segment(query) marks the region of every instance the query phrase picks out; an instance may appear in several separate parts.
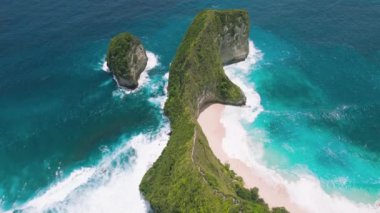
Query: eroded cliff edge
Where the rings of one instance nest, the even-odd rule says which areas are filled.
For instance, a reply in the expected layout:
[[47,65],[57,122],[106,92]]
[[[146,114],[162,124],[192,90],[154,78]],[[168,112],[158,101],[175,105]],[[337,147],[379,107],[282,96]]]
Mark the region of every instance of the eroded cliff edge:
[[214,156],[202,131],[196,120],[200,112],[211,103],[220,103],[234,105],[244,105],[246,100],[242,91],[228,79],[223,70],[223,65],[237,62],[246,59],[248,51],[249,17],[245,10],[206,10],[197,15],[187,32],[170,67],[169,88],[168,99],[165,105],[165,112],[171,123],[172,133],[167,146],[159,158],[145,175],[140,186],[141,192],[150,203],[154,211],[159,212],[269,212],[274,211],[278,212],[285,211],[282,207],[270,210],[263,200],[258,197],[257,189],[245,189],[241,178],[236,176],[227,165],[222,165],[218,159]]

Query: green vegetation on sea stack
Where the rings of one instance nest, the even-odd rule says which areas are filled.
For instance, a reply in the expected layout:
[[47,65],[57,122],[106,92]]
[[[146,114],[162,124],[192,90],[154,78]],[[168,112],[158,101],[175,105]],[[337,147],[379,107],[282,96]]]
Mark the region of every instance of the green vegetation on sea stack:
[[107,56],[107,64],[110,70],[114,75],[119,85],[127,88],[134,89],[138,86],[138,80],[140,75],[144,70],[147,64],[148,59],[144,48],[139,39],[131,34],[126,32],[119,34],[112,38],[108,49]]
[[[248,48],[244,46],[236,53],[236,45],[248,44],[249,20],[247,12],[242,10],[228,10],[224,11],[208,10],[198,14],[186,34],[178,50],[170,69],[168,99],[165,105],[165,113],[170,120],[172,131],[168,144],[159,158],[145,175],[140,185],[140,190],[148,201],[155,212],[287,212],[284,208],[269,209],[268,205],[263,200],[259,198],[257,189],[247,189],[243,187],[243,180],[230,170],[228,165],[222,165],[218,159],[213,155],[206,138],[197,122],[198,113],[210,104],[217,103],[236,105],[245,105],[245,97],[241,90],[228,79],[223,70],[223,64],[236,62],[245,58]],[[221,55],[226,56],[223,60]]]

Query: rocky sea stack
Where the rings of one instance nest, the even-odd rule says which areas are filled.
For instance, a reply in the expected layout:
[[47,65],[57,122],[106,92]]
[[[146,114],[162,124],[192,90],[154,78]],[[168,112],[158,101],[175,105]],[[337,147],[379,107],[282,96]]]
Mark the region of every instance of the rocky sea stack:
[[144,48],[139,39],[129,33],[125,32],[117,35],[111,40],[108,50],[106,59],[108,67],[113,74],[119,86],[124,87],[131,89],[135,89],[138,85],[138,80],[141,74],[144,70],[147,64],[148,59]]

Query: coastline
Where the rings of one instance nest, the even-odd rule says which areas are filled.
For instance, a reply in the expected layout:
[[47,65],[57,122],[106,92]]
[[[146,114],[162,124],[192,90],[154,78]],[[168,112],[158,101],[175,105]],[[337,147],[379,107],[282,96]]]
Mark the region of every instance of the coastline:
[[223,164],[227,163],[230,165],[230,169],[243,178],[245,187],[250,188],[257,187],[259,190],[259,194],[271,208],[276,207],[284,207],[292,213],[303,212],[307,212],[307,211],[293,202],[292,202],[290,197],[284,186],[277,184],[273,184],[273,181],[268,181],[263,174],[255,170],[242,161],[238,159],[230,157],[228,155],[223,148],[223,142],[226,132],[225,128],[221,121],[222,115],[226,105],[218,104],[213,104],[206,108],[198,117],[198,121],[209,143],[210,148],[214,154]]
[[[249,37],[249,17],[246,10],[234,9],[230,10],[204,10],[195,17],[179,47],[169,69],[168,98],[164,107],[165,114],[170,122],[171,130],[170,137],[167,145],[159,158],[145,174],[139,186],[141,193],[151,205],[152,209],[167,212],[179,211],[210,212],[222,212],[227,210],[235,212],[241,211],[246,212],[286,212],[283,208],[270,209],[265,202],[257,199],[257,192],[244,188],[243,182],[224,167],[214,155],[209,147],[207,139],[197,121],[198,113],[206,107],[208,103],[219,102],[239,106],[244,105],[247,99],[244,94],[244,88],[239,88],[223,71],[223,65],[243,60],[242,56],[250,55],[247,47]],[[216,191],[229,196],[220,196]],[[227,136],[230,131],[226,131]]]
[[253,139],[245,130],[241,121],[252,123],[260,113],[264,110],[261,104],[261,97],[255,90],[253,86],[245,82],[246,75],[251,72],[252,68],[262,57],[260,50],[256,49],[252,41],[249,41],[249,54],[246,60],[235,64],[229,65],[224,67],[225,73],[229,79],[241,88],[247,97],[247,101],[245,107],[240,107],[218,104],[214,104],[203,110],[198,118],[198,122],[206,137],[209,145],[213,153],[219,160],[222,164],[229,163],[231,170],[234,170],[237,175],[242,177],[246,188],[258,187],[259,191],[259,196],[271,207],[284,207],[291,212],[361,212],[365,213],[369,212],[380,213],[380,208],[379,201],[372,203],[355,202],[338,193],[328,194],[323,188],[320,181],[310,173],[304,172],[297,174],[297,180],[292,181],[285,179],[275,171],[266,167],[258,161],[264,154],[264,145],[250,140],[262,140],[262,136],[259,132]]

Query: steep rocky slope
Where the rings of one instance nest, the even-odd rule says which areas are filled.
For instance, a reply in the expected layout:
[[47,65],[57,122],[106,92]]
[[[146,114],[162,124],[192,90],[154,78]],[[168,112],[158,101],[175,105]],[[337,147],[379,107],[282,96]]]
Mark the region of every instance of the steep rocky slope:
[[[144,177],[140,186],[140,190],[156,212],[268,212],[272,211],[262,199],[258,197],[257,189],[245,189],[241,178],[236,176],[234,172],[229,169],[228,165],[222,165],[218,159],[214,156],[202,131],[197,121],[198,113],[210,104],[215,103],[221,103],[233,105],[244,105],[246,99],[240,88],[231,82],[224,73],[222,65],[244,60],[248,53],[249,18],[247,12],[242,10],[228,10],[224,11],[208,10],[198,14],[186,34],[170,67],[169,88],[169,96],[165,106],[165,112],[171,123],[172,133],[167,146],[161,155]],[[285,210],[277,207],[273,211],[280,212]]]

